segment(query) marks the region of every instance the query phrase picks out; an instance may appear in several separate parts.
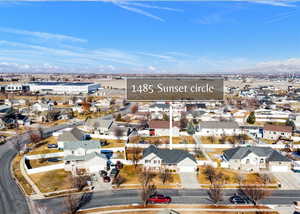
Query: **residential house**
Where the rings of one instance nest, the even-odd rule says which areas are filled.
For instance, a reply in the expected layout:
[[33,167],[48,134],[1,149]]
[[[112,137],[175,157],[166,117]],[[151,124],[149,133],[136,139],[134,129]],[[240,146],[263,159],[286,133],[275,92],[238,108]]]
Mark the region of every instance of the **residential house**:
[[64,149],[64,147],[65,143],[70,142],[79,141],[83,141],[87,139],[87,137],[85,133],[76,127],[70,130],[66,130],[61,133],[58,137],[57,142],[59,150],[60,149]]
[[85,127],[86,129],[94,132],[94,134],[107,135],[109,134],[109,130],[110,128],[113,124],[113,120],[106,120],[98,118],[94,119],[88,119],[85,124]]
[[223,153],[223,160],[221,164],[222,167],[238,170],[253,171],[257,172],[263,170],[269,170],[273,172],[288,172],[291,168],[291,160],[276,150],[269,147],[258,147],[252,146],[250,147],[237,147],[225,150]]
[[170,106],[170,104],[158,103],[154,104],[149,106],[149,112],[169,112]]
[[143,150],[143,157],[140,162],[146,169],[157,171],[162,169],[165,168],[173,172],[195,172],[197,168],[197,162],[194,156],[190,153],[184,150],[180,150],[172,149],[174,150],[166,149],[160,149],[156,147],[155,148],[154,144]]
[[104,170],[107,164],[107,157],[100,152],[101,147],[100,142],[96,141],[72,141],[74,142],[68,141],[70,142],[65,142],[64,147],[64,157],[65,169],[66,171],[70,171],[74,174],[79,170],[83,169],[84,170],[88,173],[98,173],[102,170]]
[[36,103],[32,105],[32,111],[35,112],[43,112],[51,110],[50,105],[45,103]]
[[[152,136],[169,136],[170,132],[169,133],[170,123],[169,121],[159,120],[152,120],[148,122],[149,131],[149,135]],[[179,136],[180,128],[178,127],[180,127],[178,122],[173,122],[173,126],[172,130],[173,136]]]
[[263,138],[271,140],[277,140],[281,138],[286,139],[290,139],[292,135],[293,128],[290,126],[280,125],[276,125],[266,124],[264,127],[263,134]]
[[234,121],[205,121],[199,123],[199,131],[195,133],[197,134],[195,135],[208,136],[235,136],[241,134],[241,130],[239,127],[238,123]]

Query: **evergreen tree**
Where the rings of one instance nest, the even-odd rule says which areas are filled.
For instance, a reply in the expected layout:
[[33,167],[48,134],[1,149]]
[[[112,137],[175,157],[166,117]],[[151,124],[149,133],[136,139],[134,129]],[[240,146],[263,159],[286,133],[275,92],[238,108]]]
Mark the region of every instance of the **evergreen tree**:
[[250,124],[254,124],[256,120],[255,113],[253,112],[251,112],[247,119],[247,123]]

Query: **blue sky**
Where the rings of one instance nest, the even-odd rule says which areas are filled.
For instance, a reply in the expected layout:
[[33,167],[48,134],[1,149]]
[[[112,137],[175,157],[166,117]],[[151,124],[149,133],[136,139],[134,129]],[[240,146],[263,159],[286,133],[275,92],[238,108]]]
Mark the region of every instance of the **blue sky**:
[[281,69],[291,71],[297,70],[300,66],[300,32],[299,28],[300,12],[300,2],[284,0],[230,1],[193,1],[189,2],[179,1],[114,1],[98,2],[46,1],[41,2],[21,1],[6,1],[0,0],[0,72],[13,71],[28,72],[32,71],[55,72],[128,72],[203,73],[258,70]]

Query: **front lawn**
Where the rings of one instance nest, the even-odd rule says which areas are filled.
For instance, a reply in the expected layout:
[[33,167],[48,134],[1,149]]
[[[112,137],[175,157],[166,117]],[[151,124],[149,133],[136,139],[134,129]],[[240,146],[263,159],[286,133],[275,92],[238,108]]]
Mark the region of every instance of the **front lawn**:
[[[260,178],[259,173],[245,173],[241,174],[240,171],[222,168],[216,168],[214,169],[218,172],[222,172],[227,178],[225,184],[225,185],[228,184],[230,185],[235,184],[239,185],[238,176],[240,176],[240,175],[244,177],[244,183],[249,184],[261,183],[261,179]],[[205,176],[203,172],[205,168],[206,167],[202,166],[199,171],[198,180],[200,184],[207,184],[209,185],[210,183]],[[276,179],[270,174],[269,176],[271,180],[269,183],[271,186],[271,184],[276,185],[277,183]]]
[[[140,188],[139,174],[141,170],[141,166],[138,166],[136,167],[132,165],[125,165],[123,169],[121,169],[120,174],[124,179],[125,177],[125,183],[124,181],[123,185],[130,184],[135,184],[137,185],[133,187],[137,187]],[[153,181],[153,182],[157,187],[158,188],[166,188],[170,186],[168,185],[179,185],[181,184],[180,177],[178,174],[171,174],[172,178],[172,180],[171,182],[167,181],[164,185],[157,174]]]
[[[48,144],[57,144],[57,140],[54,136],[47,138],[35,144],[38,145],[31,151],[26,155],[46,154],[51,153],[61,152],[60,150],[56,149],[50,149],[48,148]],[[27,145],[30,147],[34,147],[34,145],[32,144]]]
[[56,170],[40,173],[29,175],[33,182],[37,185],[41,192],[45,193],[50,192],[71,189],[72,187],[72,183],[71,181],[72,177],[71,173],[66,171],[62,169],[58,170]]

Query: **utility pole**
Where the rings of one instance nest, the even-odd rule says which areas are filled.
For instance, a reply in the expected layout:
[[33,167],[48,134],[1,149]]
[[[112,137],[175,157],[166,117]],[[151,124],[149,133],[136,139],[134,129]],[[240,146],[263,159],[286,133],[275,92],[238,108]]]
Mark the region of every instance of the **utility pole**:
[[173,114],[172,103],[171,101],[169,104],[169,122],[170,120],[169,126],[170,124],[169,129],[169,142],[170,148],[172,151],[173,147],[173,131],[172,133],[173,129],[172,131],[173,127],[173,120],[172,122],[173,118]]

